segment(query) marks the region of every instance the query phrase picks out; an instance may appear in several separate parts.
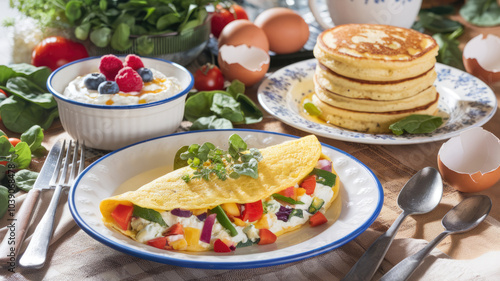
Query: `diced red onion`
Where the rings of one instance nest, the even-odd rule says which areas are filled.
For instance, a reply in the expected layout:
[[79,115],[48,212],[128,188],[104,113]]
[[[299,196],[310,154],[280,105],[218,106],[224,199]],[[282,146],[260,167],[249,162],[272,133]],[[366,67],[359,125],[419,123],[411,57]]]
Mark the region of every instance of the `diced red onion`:
[[211,214],[209,215],[208,215],[204,223],[200,237],[200,241],[207,243],[210,243],[212,230],[217,214]]
[[331,172],[332,172],[332,162],[328,160],[324,159],[322,159],[318,161],[317,166],[320,169],[325,170]]
[[278,212],[276,212],[277,219],[281,220],[287,223],[289,216],[293,210],[294,209],[283,207],[285,206],[280,206],[280,208]]
[[196,217],[201,221],[205,221],[205,218],[206,220],[208,214],[206,213],[208,212],[205,212],[201,214]]
[[190,217],[192,214],[192,212],[188,210],[183,210],[179,208],[178,208],[171,210],[171,214],[181,217]]

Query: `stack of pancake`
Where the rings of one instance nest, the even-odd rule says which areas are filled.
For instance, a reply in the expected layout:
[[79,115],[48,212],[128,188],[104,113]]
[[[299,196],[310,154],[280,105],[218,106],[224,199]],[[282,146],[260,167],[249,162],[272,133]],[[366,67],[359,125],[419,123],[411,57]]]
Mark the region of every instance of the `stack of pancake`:
[[312,102],[323,112],[319,117],[330,124],[352,130],[370,133],[390,133],[389,125],[411,114],[436,114],[439,96],[433,84],[436,77],[434,67],[439,46],[432,37],[413,30],[391,26],[367,24],[346,24],[326,30],[319,35],[314,51],[314,55],[318,61],[314,77],[315,93],[312,97]]

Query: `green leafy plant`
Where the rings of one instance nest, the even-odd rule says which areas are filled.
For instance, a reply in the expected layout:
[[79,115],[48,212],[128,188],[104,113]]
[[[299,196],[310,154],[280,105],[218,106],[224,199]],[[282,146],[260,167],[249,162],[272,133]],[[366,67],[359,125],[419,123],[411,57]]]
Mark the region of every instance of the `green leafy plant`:
[[27,64],[15,64],[13,65],[0,65],[0,88],[11,95],[0,103],[0,115],[5,126],[8,130],[18,133],[22,133],[35,125],[38,125],[45,129],[49,128],[55,118],[59,116],[56,102],[45,86],[51,72],[49,68],[45,67],[37,67]]
[[149,221],[158,223],[162,226],[166,227],[167,225],[166,223],[159,212],[152,209],[144,208],[141,207],[134,204],[133,215],[144,219]]
[[211,129],[230,129],[236,124],[252,124],[262,121],[263,115],[261,111],[253,101],[244,94],[245,88],[244,84],[238,80],[234,80],[226,90],[202,91],[190,96],[187,100],[185,106],[185,113],[184,118],[193,123],[191,130]]
[[500,25],[500,7],[496,0],[468,0],[462,7],[459,12],[462,17],[467,21],[475,25],[480,26],[491,26]]
[[200,146],[199,144],[192,144],[187,147],[182,147],[177,154],[174,163],[182,163],[183,160],[188,165],[195,170],[192,176],[185,174],[182,179],[188,182],[192,179],[201,178],[208,181],[211,175],[215,175],[222,180],[226,180],[228,176],[231,178],[238,178],[243,175],[249,176],[253,178],[258,178],[258,162],[262,160],[262,156],[259,150],[254,148],[247,149],[247,145],[239,135],[233,134],[228,138],[229,148],[227,151],[218,148],[210,142],[206,142]]
[[412,134],[417,134],[430,133],[437,129],[437,128],[443,124],[443,121],[441,117],[429,115],[417,114],[413,114],[394,123],[389,126],[389,129],[396,135],[401,135],[406,132]]
[[8,209],[9,194],[8,190],[9,189],[4,186],[0,185],[0,218],[2,218],[4,216]]
[[426,30],[433,33],[433,37],[439,45],[439,52],[437,57],[437,61],[444,64],[452,66],[456,68],[465,70],[462,59],[462,52],[459,48],[459,43],[456,39],[462,35],[464,31],[464,26],[457,21],[452,20],[446,17],[454,12],[454,7],[449,5],[445,6],[441,6],[429,9],[424,9],[419,12],[419,20],[414,23],[413,28],[422,32]]

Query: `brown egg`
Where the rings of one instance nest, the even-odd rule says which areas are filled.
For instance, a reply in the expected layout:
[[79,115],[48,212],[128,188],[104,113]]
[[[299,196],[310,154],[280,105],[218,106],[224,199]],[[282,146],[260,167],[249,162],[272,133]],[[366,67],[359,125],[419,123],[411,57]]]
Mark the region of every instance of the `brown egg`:
[[465,68],[469,73],[484,81],[485,83],[490,84],[500,81],[500,52],[498,51],[500,48],[500,38],[491,34],[485,36],[481,34],[472,39],[465,45],[463,53],[463,60]]
[[223,45],[229,45],[236,46],[244,44],[248,46],[252,46],[257,47],[266,51],[267,53],[269,50],[269,43],[266,35],[263,30],[258,27],[248,20],[243,20],[235,20],[226,25],[219,36],[218,43],[219,48]]
[[309,36],[309,26],[301,16],[291,9],[281,7],[277,7],[266,10],[257,16],[254,22],[254,24],[262,29],[267,36],[269,43],[269,49],[278,54],[287,54],[299,51],[305,44],[308,40]]
[[459,136],[452,138],[442,145],[438,153],[438,168],[444,180],[457,190],[463,192],[478,192],[489,188],[495,184],[500,178],[500,142],[498,138],[491,133],[479,127],[476,127],[463,132]]
[[218,61],[219,66],[225,78],[230,81],[237,79],[244,83],[248,87],[253,85],[260,81],[265,75],[269,67],[270,60],[269,53],[260,48],[243,44],[237,46],[227,45],[223,45],[219,48]]

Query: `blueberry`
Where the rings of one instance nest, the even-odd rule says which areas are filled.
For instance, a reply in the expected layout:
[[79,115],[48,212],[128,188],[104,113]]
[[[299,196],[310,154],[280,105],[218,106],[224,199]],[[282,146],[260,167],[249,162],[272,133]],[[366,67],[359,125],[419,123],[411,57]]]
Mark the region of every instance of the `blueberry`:
[[98,88],[98,92],[101,94],[115,94],[119,92],[119,88],[118,84],[114,81],[105,81],[100,84]]
[[145,82],[149,82],[153,80],[153,75],[151,70],[143,67],[144,68],[141,68],[137,69],[137,72],[141,77],[144,83]]
[[99,86],[101,83],[106,81],[106,77],[101,73],[91,73],[87,75],[86,75],[84,79],[84,83],[87,88],[93,90],[97,90]]

